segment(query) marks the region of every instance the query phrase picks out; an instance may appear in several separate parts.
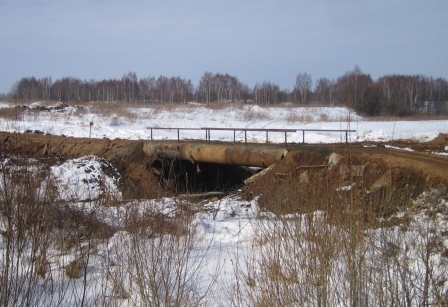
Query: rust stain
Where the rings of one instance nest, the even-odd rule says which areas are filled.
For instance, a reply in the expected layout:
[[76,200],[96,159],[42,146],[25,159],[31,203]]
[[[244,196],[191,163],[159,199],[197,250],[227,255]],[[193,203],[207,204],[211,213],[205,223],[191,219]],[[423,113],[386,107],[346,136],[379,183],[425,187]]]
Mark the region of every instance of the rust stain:
[[263,146],[248,146],[236,144],[225,145],[221,144],[213,144],[181,143],[177,144],[169,143],[149,142],[144,145],[143,149],[146,154],[154,160],[159,158],[188,160],[193,163],[211,163],[235,165],[241,166],[268,167],[273,164],[278,163],[288,153],[288,149]]

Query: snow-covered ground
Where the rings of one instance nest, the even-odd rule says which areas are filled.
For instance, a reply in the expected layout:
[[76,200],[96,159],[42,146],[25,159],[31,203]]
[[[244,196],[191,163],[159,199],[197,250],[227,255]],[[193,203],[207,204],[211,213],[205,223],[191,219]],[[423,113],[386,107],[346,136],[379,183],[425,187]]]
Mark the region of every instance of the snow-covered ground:
[[[9,132],[40,131],[51,134],[78,137],[87,137],[117,139],[150,139],[151,133],[148,127],[165,128],[201,128],[205,127],[224,128],[271,128],[339,130],[344,129],[357,130],[349,135],[349,141],[384,141],[402,139],[411,139],[419,141],[428,141],[434,138],[440,133],[448,133],[448,120],[406,121],[378,121],[366,120],[345,108],[313,107],[273,107],[269,108],[252,105],[214,109],[196,105],[189,105],[176,108],[128,108],[125,116],[107,111],[105,116],[98,112],[94,112],[88,107],[82,107],[72,106],[40,112],[23,112],[19,118],[0,121],[0,130]],[[305,143],[332,143],[345,141],[345,133],[325,132],[306,132]],[[177,130],[153,130],[153,139],[177,139]],[[211,139],[233,140],[233,131],[223,132],[211,131]],[[181,131],[180,137],[204,139],[205,135],[204,131]],[[266,138],[265,132],[248,132],[248,139],[253,142],[264,142]],[[288,141],[299,143],[303,141],[302,131],[288,134]],[[270,133],[269,142],[284,142],[284,133]],[[44,103],[37,102],[29,105],[30,109],[39,109]],[[244,140],[244,132],[238,132],[237,139]],[[11,107],[6,103],[0,103],[0,108]]]
[[[85,278],[64,283],[64,265],[76,258],[76,254],[67,253],[48,263],[59,288],[49,290],[48,285],[42,283],[43,295],[41,300],[55,306],[58,301],[48,299],[56,293],[66,293],[61,305],[78,305],[82,301],[88,305],[107,305],[126,306],[145,305],[153,294],[162,299],[183,285],[178,284],[169,289],[167,284],[159,284],[155,292],[143,293],[139,279],[144,278],[148,289],[153,285],[148,262],[136,263],[147,257],[151,263],[164,259],[160,280],[169,275],[170,280],[176,279],[171,270],[183,268],[186,280],[192,288],[188,292],[190,303],[202,296],[201,304],[212,306],[240,306],[249,305],[244,289],[251,288],[247,275],[252,271],[247,265],[252,265],[255,272],[262,261],[257,254],[264,248],[274,248],[267,242],[253,242],[261,228],[272,227],[273,213],[259,211],[257,200],[245,201],[234,195],[223,199],[188,205],[201,207],[186,227],[194,231],[195,242],[176,242],[170,245],[166,237],[142,235],[139,239],[145,248],[139,256],[134,258],[135,235],[124,231],[118,231],[109,239],[98,244],[90,257]],[[150,139],[150,132],[147,127],[172,127],[193,128],[210,127],[243,128],[350,129],[357,130],[351,136],[350,141],[381,141],[397,139],[431,140],[439,134],[448,132],[448,120],[379,122],[365,120],[343,108],[306,108],[298,107],[262,108],[255,106],[233,107],[214,109],[197,106],[172,109],[128,108],[132,116],[102,115],[89,110],[72,107],[42,112],[24,112],[20,118],[0,121],[0,130],[10,132],[40,131],[47,133],[77,137],[136,139]],[[422,254],[434,233],[430,234],[430,228],[439,234],[448,231],[446,216],[438,211],[431,215],[424,195],[418,200],[425,209],[408,223],[408,232],[401,232],[399,226],[374,230],[367,234],[370,244],[360,247],[361,253],[353,261],[365,264],[370,271],[366,276],[383,282],[373,284],[379,287],[394,287],[386,293],[409,293],[412,304],[421,302],[418,289],[425,287],[426,265],[431,267],[431,281],[440,280],[440,292],[445,295],[448,260],[440,255],[426,257]],[[64,200],[67,205],[94,213],[102,221],[119,230],[132,211],[142,217],[149,212],[160,214],[175,221],[178,209],[186,200],[177,198],[122,201],[117,185],[118,179],[104,174],[101,166],[108,163],[95,157],[85,157],[80,159],[70,160],[51,168],[51,176],[58,184],[60,200]],[[347,305],[351,293],[344,292],[350,285],[350,272],[342,254],[332,258],[333,269],[326,277],[329,304]],[[345,134],[310,133],[305,136],[308,143],[327,143],[344,141]],[[367,288],[369,283],[366,279],[356,294],[360,304],[369,297],[369,306],[382,305],[375,298],[376,290]],[[177,138],[177,131],[154,131],[154,139]],[[182,138],[204,138],[204,131],[182,131]],[[99,206],[96,200],[106,196],[117,201],[112,207]],[[233,133],[212,133],[212,139],[233,140]],[[288,134],[288,141],[302,142],[302,132]],[[319,301],[319,292],[308,292],[310,306]],[[265,142],[265,133],[250,135],[252,141]],[[402,251],[396,259],[387,254],[391,247]],[[338,237],[347,236],[343,230],[330,227]],[[285,137],[272,134],[270,141],[282,142]],[[301,247],[305,253],[311,249],[313,243],[309,242]],[[192,247],[188,254],[181,254],[179,247]],[[448,248],[447,239],[437,243],[439,248]],[[309,217],[297,215],[286,217],[292,221]],[[448,201],[441,199],[440,208],[448,208]],[[5,260],[5,244],[1,243],[1,257]],[[299,274],[306,271],[299,264],[295,264]],[[290,291],[299,291],[298,285],[291,284]],[[317,219],[324,213],[316,212],[310,215]],[[2,161],[3,168],[11,162],[7,159]],[[5,180],[0,185],[0,191],[5,190]],[[398,305],[406,300],[397,296]],[[0,103],[0,108],[11,107],[5,103]],[[406,269],[402,273],[393,268]],[[1,232],[6,223],[2,220]],[[30,106],[37,108],[40,102]],[[407,264],[401,265],[393,259]],[[409,284],[402,282],[408,278]]]

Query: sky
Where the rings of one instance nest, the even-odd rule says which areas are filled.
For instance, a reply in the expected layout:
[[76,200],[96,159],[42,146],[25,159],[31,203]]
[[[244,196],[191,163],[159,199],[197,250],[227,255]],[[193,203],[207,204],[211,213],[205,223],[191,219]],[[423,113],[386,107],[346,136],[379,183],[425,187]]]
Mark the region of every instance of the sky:
[[0,0],[0,93],[7,93],[20,78],[33,76],[37,78],[50,77],[54,80],[64,77],[73,77],[85,80],[119,78],[131,71],[136,73],[138,78],[165,76],[189,79],[197,86],[204,72],[225,73],[235,76],[250,87],[265,81],[275,82],[283,89],[292,89],[298,73],[309,73],[314,81],[323,77],[335,79],[358,66],[375,79],[388,74],[422,74],[428,76],[448,78],[448,0],[383,0],[371,1],[349,0],[319,0],[315,1],[295,0],[229,0],[225,1],[207,0],[145,0],[39,0]]

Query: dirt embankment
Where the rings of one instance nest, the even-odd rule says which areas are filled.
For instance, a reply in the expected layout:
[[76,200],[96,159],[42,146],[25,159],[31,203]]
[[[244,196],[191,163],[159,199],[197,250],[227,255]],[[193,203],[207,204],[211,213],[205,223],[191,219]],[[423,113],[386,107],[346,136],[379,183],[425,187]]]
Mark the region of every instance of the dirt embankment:
[[[440,135],[435,141],[427,143],[394,142],[390,148],[385,146],[389,144],[372,144],[371,148],[364,144],[291,146],[291,152],[266,175],[245,187],[247,195],[263,194],[269,195],[270,201],[260,201],[270,208],[276,202],[287,211],[295,211],[299,199],[307,200],[312,199],[317,203],[321,200],[324,191],[332,191],[341,186],[357,185],[368,191],[386,175],[393,179],[390,185],[397,189],[411,189],[415,191],[437,184],[448,185],[448,156],[436,155],[428,152],[443,151],[448,144],[448,135]],[[91,155],[103,158],[113,163],[122,175],[121,187],[126,198],[153,198],[165,195],[170,192],[163,189],[150,170],[150,159],[143,151],[144,141],[74,138],[49,135],[31,134],[15,134],[0,132],[0,153],[12,157],[28,157],[41,158],[50,163],[56,163],[68,159]],[[338,153],[340,161],[333,167],[328,167],[330,153]],[[411,148],[415,151],[399,150],[394,147]]]
[[56,164],[68,159],[76,158],[91,155],[106,159],[112,163],[122,175],[121,184],[121,188],[125,198],[149,198],[160,197],[161,189],[155,189],[154,186],[158,184],[151,175],[148,169],[149,158],[143,153],[143,147],[144,141],[117,140],[101,139],[75,138],[48,135],[30,134],[13,134],[0,132],[0,152],[13,158],[26,157],[30,157],[41,159],[47,163],[52,164]]
[[261,207],[277,213],[289,213],[312,210],[327,210],[326,206],[330,204],[343,207],[349,202],[355,201],[374,210],[383,211],[384,214],[390,213],[394,206],[405,206],[405,202],[410,200],[431,187],[448,186],[448,156],[434,154],[433,152],[443,153],[448,143],[446,136],[442,135],[433,142],[422,144],[418,143],[370,144],[329,145],[317,145],[295,146],[282,162],[278,164],[261,179],[250,185],[244,187],[248,197],[261,195],[259,202]]

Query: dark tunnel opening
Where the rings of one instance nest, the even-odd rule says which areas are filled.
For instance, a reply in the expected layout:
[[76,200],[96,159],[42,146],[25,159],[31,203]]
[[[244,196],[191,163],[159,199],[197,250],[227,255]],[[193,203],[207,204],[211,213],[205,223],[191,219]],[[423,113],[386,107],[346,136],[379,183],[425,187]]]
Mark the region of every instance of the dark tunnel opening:
[[238,189],[243,185],[245,180],[255,174],[259,169],[226,164],[208,163],[192,163],[189,161],[177,159],[157,159],[152,162],[151,166],[154,174],[158,177],[159,181],[168,189],[176,193],[188,193],[221,192],[227,193]]

